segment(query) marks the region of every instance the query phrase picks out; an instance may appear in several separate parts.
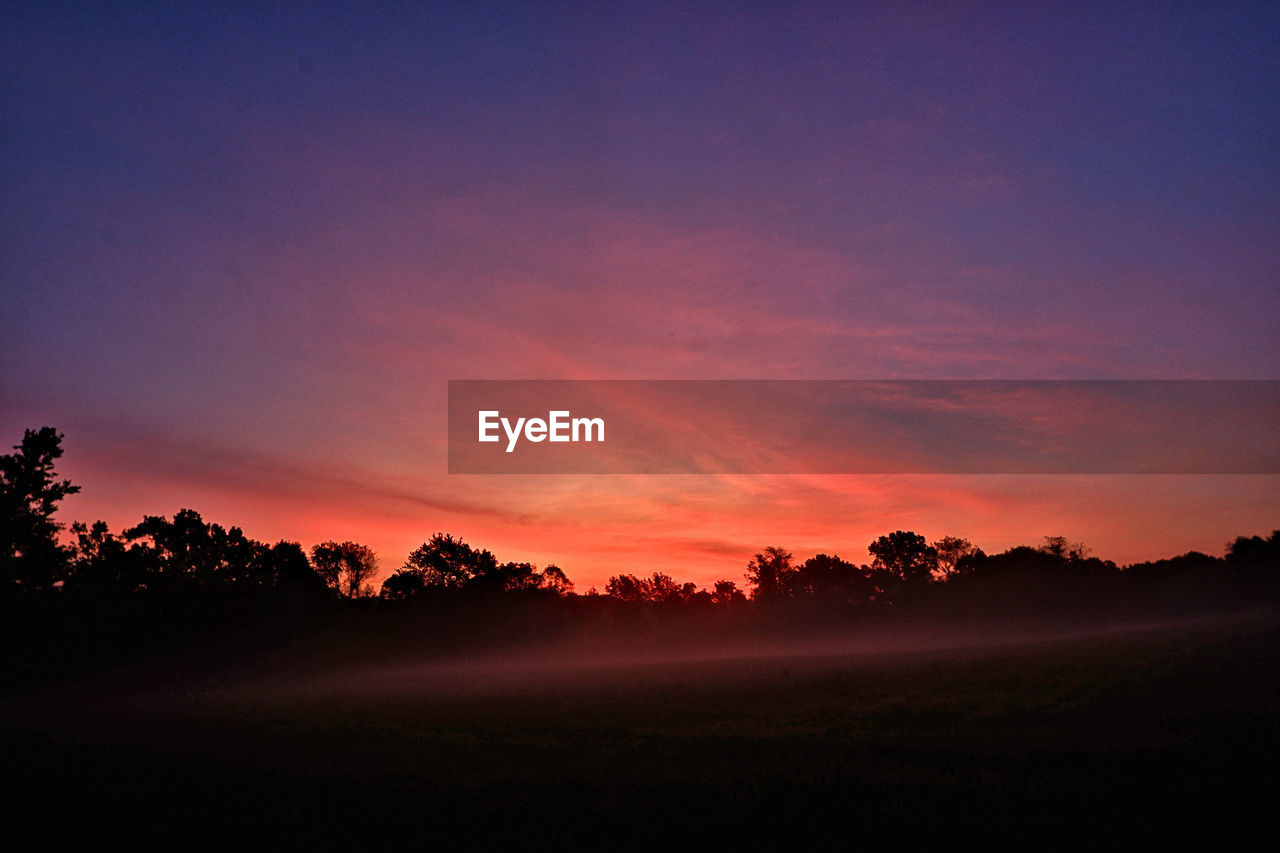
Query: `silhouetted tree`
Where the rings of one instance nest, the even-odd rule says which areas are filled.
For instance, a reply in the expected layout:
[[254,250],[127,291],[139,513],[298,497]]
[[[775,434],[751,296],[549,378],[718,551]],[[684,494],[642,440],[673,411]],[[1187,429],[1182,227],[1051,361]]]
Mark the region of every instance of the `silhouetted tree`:
[[930,582],[938,568],[938,552],[927,543],[924,537],[913,532],[896,531],[873,542],[867,548],[874,558],[870,571],[878,589],[878,596],[891,598],[904,587],[920,587]]
[[711,594],[712,602],[718,604],[734,604],[747,601],[744,593],[737,588],[736,582],[729,580],[721,580],[714,583],[714,590]]
[[1221,577],[1224,564],[1224,560],[1196,551],[1190,551],[1178,556],[1152,561],[1147,561],[1126,566],[1123,571],[1126,577],[1155,582],[1173,580],[1202,579],[1215,579]]
[[997,554],[965,557],[961,559],[962,574],[968,579],[982,580],[997,578],[1008,581],[1018,576],[1041,576],[1050,577],[1059,573],[1066,561],[1065,557],[1053,554],[1042,548],[1022,545],[1013,547],[1002,553]]
[[343,596],[351,599],[372,595],[372,588],[369,582],[376,572],[376,555],[370,547],[349,541],[341,543],[330,541],[312,547],[312,561],[316,572],[325,582],[328,587]]
[[980,552],[968,539],[947,536],[936,541],[931,544],[937,555],[937,577],[941,580],[945,580],[955,575],[960,569],[961,560]]
[[1260,578],[1264,577],[1275,578],[1280,577],[1280,530],[1276,530],[1266,539],[1260,536],[1238,537],[1228,545],[1225,561],[1228,568],[1238,576]]
[[387,599],[400,600],[413,598],[423,593],[427,588],[423,572],[407,568],[401,568],[383,581],[380,591],[380,597]]
[[1083,545],[1066,543],[1065,547],[1044,547],[1016,546],[1001,554],[989,555],[979,554],[960,560],[966,575],[979,579],[999,577],[1006,581],[1017,581],[1053,582],[1072,578],[1083,579],[1118,575],[1119,570],[1113,562],[1091,557],[1080,556]]
[[1072,542],[1061,536],[1046,536],[1044,543],[1039,550],[1068,561],[1076,561],[1083,560],[1089,553],[1088,547],[1082,542]]
[[695,583],[691,582],[686,582],[680,586],[679,597],[679,601],[686,604],[690,604],[709,605],[714,601],[711,593],[703,589],[699,589]]
[[152,579],[148,586],[158,581],[170,586],[182,584],[202,586],[261,583],[262,579],[255,567],[264,545],[246,538],[238,526],[226,529],[217,524],[206,524],[198,512],[184,508],[170,521],[162,516],[145,516],[141,523],[122,532],[123,539],[136,544],[130,550],[144,572]]
[[[541,572],[532,563],[506,563],[499,567],[497,575],[501,583],[501,589],[510,592],[529,592],[541,590],[553,592],[559,595],[566,595],[572,590],[573,584],[559,567],[550,564]],[[476,579],[473,584],[482,580],[483,576]]]
[[865,570],[836,556],[818,554],[807,561],[789,576],[787,592],[794,597],[803,597],[831,602],[858,603],[870,599],[874,592],[874,586]]
[[127,593],[134,593],[147,588],[155,579],[148,570],[149,563],[137,547],[130,549],[121,538],[111,534],[106,523],[100,520],[90,526],[80,522],[73,523],[71,529],[76,538],[74,553],[66,583],[68,588],[85,588]]
[[769,546],[759,553],[749,562],[745,577],[752,587],[751,594],[752,600],[774,600],[784,597],[788,592],[792,574],[796,571],[792,564],[792,554],[781,547]]
[[665,573],[655,572],[648,578],[642,578],[629,574],[614,576],[606,583],[605,594],[622,601],[637,602],[641,601],[664,604],[671,604],[701,600],[710,600],[709,594],[699,592],[695,584],[690,582],[679,584]]
[[496,590],[510,592],[530,591],[538,588],[541,581],[541,574],[531,562],[508,562],[500,565],[488,574],[479,575],[471,581],[471,586],[486,587]]
[[111,534],[105,522],[97,521],[91,526],[78,522],[71,526],[76,539],[65,587],[129,593],[172,590],[182,587],[234,587],[240,589],[286,589],[296,593],[318,594],[326,589],[325,582],[314,572],[300,544],[282,541],[271,547],[246,537],[239,528],[224,529],[216,524],[206,524],[198,512],[184,508],[171,521],[161,516],[146,516],[141,523],[118,536]]
[[648,582],[640,579],[632,574],[624,574],[610,577],[605,586],[605,594],[618,600],[631,602],[646,601],[650,599],[650,592]]
[[660,603],[673,603],[681,599],[682,587],[675,582],[672,577],[664,573],[654,572],[647,584],[649,600]]
[[18,452],[0,456],[0,578],[7,588],[29,590],[51,587],[63,577],[71,551],[60,545],[57,538],[64,526],[53,519],[57,505],[65,496],[79,492],[80,487],[56,478],[54,463],[62,454],[61,441],[63,437],[51,426],[36,430],[25,430],[22,442],[12,448]]
[[548,566],[542,571],[539,588],[564,596],[573,593],[574,584],[567,576],[563,570],[553,564]]
[[257,573],[261,583],[265,585],[303,595],[317,595],[327,590],[327,585],[322,577],[314,570],[301,545],[295,542],[282,541],[269,548],[262,548],[257,563]]
[[404,566],[384,581],[381,590],[381,597],[392,599],[412,598],[430,589],[465,589],[494,592],[527,592],[543,590],[566,596],[572,591],[573,583],[558,566],[550,565],[540,572],[532,562],[508,562],[500,564],[488,550],[477,550],[449,534],[437,533],[410,555]]
[[[448,534],[437,533],[412,553],[398,574],[403,573],[417,574],[421,580],[419,589],[432,588],[461,588],[477,578],[486,576],[497,571],[498,565],[495,557],[488,550],[474,550],[463,541]],[[406,577],[395,582],[396,589],[412,589],[419,583]]]

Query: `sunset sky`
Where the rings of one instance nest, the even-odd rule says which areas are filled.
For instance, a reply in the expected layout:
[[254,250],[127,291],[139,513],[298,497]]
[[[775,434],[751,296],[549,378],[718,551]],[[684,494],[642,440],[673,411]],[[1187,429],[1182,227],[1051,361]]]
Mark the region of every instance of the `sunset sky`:
[[357,540],[378,551],[384,576],[433,533],[445,530],[504,559],[560,564],[583,592],[615,573],[665,571],[681,580],[741,579],[747,560],[768,544],[864,562],[871,539],[895,529],[966,537],[991,552],[1061,534],[1121,563],[1199,550],[1219,555],[1229,539],[1280,528],[1280,475],[1097,475],[448,475],[446,461],[448,379],[1280,379],[1280,5],[1273,3],[497,3],[156,3],[70,4],[18,1],[0,8],[0,446],[17,444],[24,428],[53,425],[66,435],[60,472],[84,488],[61,508],[63,521],[105,519],[115,530],[187,507],[263,541]]

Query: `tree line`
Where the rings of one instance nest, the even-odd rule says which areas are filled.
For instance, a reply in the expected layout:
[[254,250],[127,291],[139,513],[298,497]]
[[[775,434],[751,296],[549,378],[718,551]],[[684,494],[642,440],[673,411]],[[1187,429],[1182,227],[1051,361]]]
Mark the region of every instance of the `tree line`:
[[[299,543],[282,541],[271,545],[246,537],[241,529],[205,522],[198,512],[185,508],[171,518],[145,515],[140,523],[113,535],[104,522],[71,524],[69,543],[55,515],[59,501],[81,489],[55,473],[63,436],[50,427],[27,431],[14,453],[0,456],[0,575],[6,595],[144,595],[151,597],[198,595],[213,591],[266,592],[311,598],[409,600],[445,593],[508,594],[574,597],[574,584],[559,566],[499,561],[490,551],[473,547],[449,534],[438,532],[411,553],[403,565],[375,588],[377,557],[369,547],[353,542],[325,541],[305,551]],[[658,571],[647,577],[619,573],[583,597],[660,605],[737,605],[747,602],[819,601],[852,608],[905,602],[941,588],[952,590],[994,582],[1006,585],[1098,583],[1121,576],[1140,579],[1227,578],[1274,581],[1280,574],[1280,533],[1234,539],[1221,559],[1193,551],[1175,558],[1124,567],[1090,556],[1085,545],[1051,536],[1038,546],[1021,546],[990,556],[964,538],[948,536],[932,542],[912,531],[893,531],[868,544],[872,562],[860,565],[823,553],[798,563],[786,549],[771,545],[753,556],[744,571],[745,590],[733,579],[719,580],[706,590]]]

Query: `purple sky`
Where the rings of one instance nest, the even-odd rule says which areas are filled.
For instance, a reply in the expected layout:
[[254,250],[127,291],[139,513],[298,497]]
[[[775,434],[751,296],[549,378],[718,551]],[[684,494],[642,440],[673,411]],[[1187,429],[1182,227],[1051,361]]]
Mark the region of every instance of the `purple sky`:
[[1219,554],[1228,537],[1280,526],[1278,478],[458,478],[443,473],[448,378],[1280,378],[1280,7],[1273,3],[815,4],[359,4],[111,4],[91,13],[74,4],[16,2],[0,10],[0,277],[0,426],[9,445],[27,428],[50,423],[67,433],[63,469],[85,488],[65,505],[65,520],[105,518],[116,528],[187,506],[263,539],[357,539],[377,548],[387,571],[436,530],[450,531],[505,558],[559,562],[582,586],[650,566],[699,581],[740,575],[747,558],[769,543],[865,559],[865,544],[888,529],[966,535],[989,550],[1062,533],[1120,561],[1197,548]]

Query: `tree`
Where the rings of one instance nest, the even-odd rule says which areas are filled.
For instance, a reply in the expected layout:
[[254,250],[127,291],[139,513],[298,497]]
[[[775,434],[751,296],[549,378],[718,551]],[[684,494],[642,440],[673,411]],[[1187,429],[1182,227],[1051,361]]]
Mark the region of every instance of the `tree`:
[[744,593],[737,589],[736,582],[729,580],[721,580],[714,583],[714,590],[711,594],[712,602],[716,604],[737,604],[746,600]]
[[50,426],[37,430],[26,430],[21,444],[13,446],[17,453],[0,456],[0,563],[3,567],[2,577],[7,586],[28,589],[49,588],[61,579],[69,560],[70,550],[58,544],[58,535],[64,526],[53,519],[59,500],[81,490],[68,480],[56,480],[54,461],[62,455],[61,441],[63,436]]
[[1255,577],[1259,578],[1280,576],[1280,530],[1275,530],[1267,539],[1257,535],[1250,537],[1240,536],[1228,544],[1225,562],[1232,572],[1243,577]]
[[401,600],[413,598],[425,591],[426,586],[422,572],[402,567],[382,582],[380,596],[385,599]]
[[865,570],[836,556],[818,554],[808,560],[796,570],[789,583],[789,591],[792,596],[805,597],[832,602],[840,602],[852,604],[864,602],[873,596],[874,588]]
[[1046,536],[1045,541],[1040,550],[1065,561],[1078,562],[1087,557],[1090,549],[1082,542],[1071,542],[1062,536]]
[[475,549],[449,534],[437,533],[412,553],[403,566],[383,582],[380,594],[383,598],[394,599],[414,598],[430,589],[464,589],[488,593],[549,591],[562,596],[572,592],[573,583],[560,568],[550,564],[541,572],[530,562],[508,562],[499,564],[491,551]]
[[639,578],[634,575],[628,574],[611,577],[606,584],[606,594],[621,601],[638,602],[642,601],[658,604],[673,604],[700,600],[698,596],[703,595],[709,602],[711,595],[699,592],[695,583],[689,582],[678,584],[666,573],[655,572],[648,578]]
[[882,536],[868,546],[868,551],[873,555],[872,572],[883,593],[891,594],[903,586],[921,586],[931,581],[938,568],[938,553],[921,535],[906,531],[896,531],[886,536]]
[[340,543],[329,541],[312,547],[312,562],[317,572],[329,588],[350,599],[371,595],[372,588],[369,582],[376,572],[376,555],[370,547],[349,541]]
[[182,508],[171,521],[162,516],[144,516],[142,523],[123,531],[123,537],[132,542],[141,541],[132,551],[150,573],[168,584],[192,584],[200,586],[262,584],[260,564],[265,545],[246,537],[238,526],[226,529],[215,523],[205,523],[198,511]]
[[931,544],[937,553],[937,571],[939,580],[946,580],[955,575],[959,570],[961,559],[980,553],[969,540],[958,537],[944,537]]
[[303,595],[322,595],[328,586],[312,567],[302,546],[295,542],[281,541],[269,548],[262,547],[256,566],[259,582],[272,587]]
[[605,594],[613,598],[623,601],[636,602],[649,600],[649,583],[631,574],[624,574],[610,577],[605,586]]
[[795,571],[792,565],[792,554],[781,547],[769,546],[755,556],[749,563],[745,577],[752,586],[751,596],[752,600],[770,600],[784,597],[789,590],[791,577]]
[[78,522],[71,527],[76,537],[73,560],[66,581],[67,588],[134,593],[145,590],[173,592],[183,588],[283,589],[295,594],[324,593],[327,584],[316,574],[299,544],[283,541],[271,546],[246,537],[238,526],[226,529],[215,523],[205,523],[198,512],[184,508],[170,521],[162,516],[145,516],[141,523],[114,537],[102,520],[90,526]]
[[148,561],[140,548],[127,549],[123,539],[111,534],[106,523],[100,520],[90,526],[78,521],[72,524],[71,529],[76,538],[74,555],[66,581],[66,588],[131,593],[146,589],[153,580],[148,571]]
[[[498,572],[498,564],[493,554],[486,550],[474,550],[463,541],[448,534],[437,533],[410,555],[400,572],[416,574],[421,578],[421,587],[462,588],[478,578]],[[415,584],[406,578],[400,585],[406,587]]]
[[526,562],[509,562],[499,565],[494,571],[479,575],[473,579],[470,585],[483,587],[499,591],[510,592],[527,591],[537,589],[541,581],[541,575],[534,564]]
[[575,584],[570,580],[562,569],[552,563],[542,570],[539,588],[553,592],[561,596],[566,596],[572,593]]
[[671,576],[660,572],[654,572],[648,582],[649,600],[659,603],[673,603],[682,599],[683,587],[675,582]]

